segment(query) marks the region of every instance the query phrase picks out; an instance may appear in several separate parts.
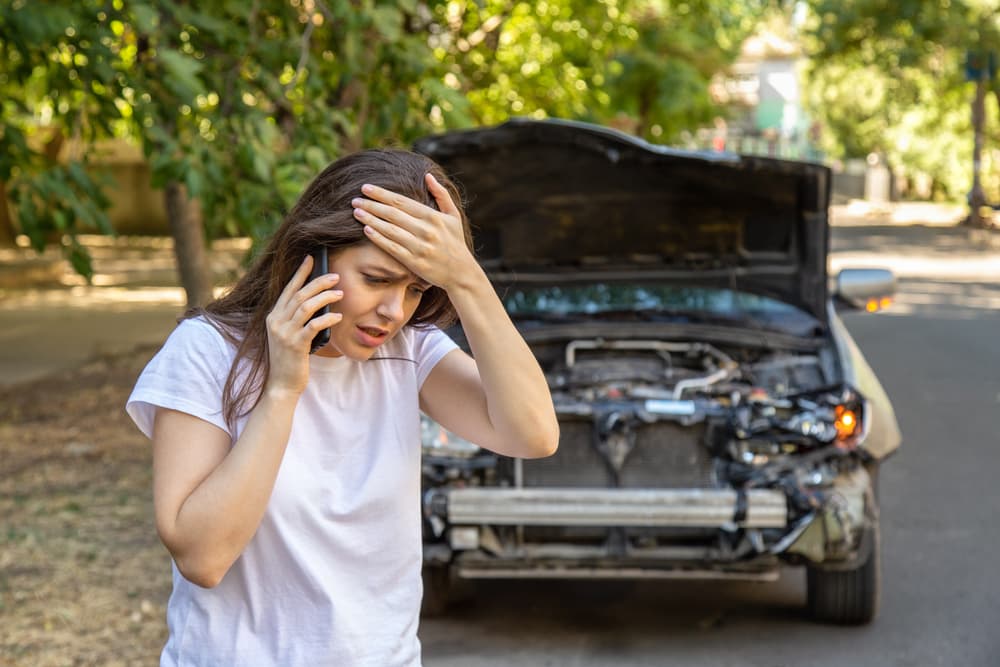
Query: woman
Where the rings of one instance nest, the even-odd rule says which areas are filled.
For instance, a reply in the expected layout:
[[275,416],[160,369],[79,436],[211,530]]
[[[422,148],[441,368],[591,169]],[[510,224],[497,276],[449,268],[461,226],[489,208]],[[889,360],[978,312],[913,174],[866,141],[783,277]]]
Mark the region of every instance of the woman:
[[[424,156],[397,150],[374,150],[348,156],[328,166],[306,190],[258,259],[228,295],[186,316],[141,375],[127,405],[128,412],[153,443],[153,480],[156,527],[173,560],[173,590],[167,609],[169,637],[161,657],[161,665],[420,665],[416,632],[421,594],[421,563],[419,410],[460,436],[501,454],[519,457],[546,457],[557,447],[558,427],[544,376],[470,251],[471,240],[456,188],[437,165]],[[475,359],[461,351],[439,328],[458,315]],[[328,250],[330,273],[309,280],[315,250]],[[322,329],[331,328],[330,342],[311,355],[310,342]]]

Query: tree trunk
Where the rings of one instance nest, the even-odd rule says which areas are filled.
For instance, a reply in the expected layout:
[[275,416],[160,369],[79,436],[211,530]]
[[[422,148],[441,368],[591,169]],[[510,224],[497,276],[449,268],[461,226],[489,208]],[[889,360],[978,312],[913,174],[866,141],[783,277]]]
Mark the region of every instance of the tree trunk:
[[983,129],[985,117],[985,104],[986,84],[985,73],[976,82],[976,90],[972,108],[972,122],[974,134],[973,161],[973,177],[972,186],[968,196],[968,201],[970,208],[968,222],[971,228],[981,228],[985,226],[980,213],[981,209],[986,203],[985,193],[982,188],[980,176],[983,139]]
[[164,194],[168,219],[174,241],[175,255],[181,282],[187,296],[187,304],[188,308],[206,305],[213,297],[212,291],[213,283],[200,210],[197,201],[190,199],[184,186],[178,182],[172,181],[165,185]]
[[15,247],[16,243],[16,231],[13,226],[13,220],[8,206],[8,202],[6,194],[6,184],[0,180],[0,247],[9,248]]

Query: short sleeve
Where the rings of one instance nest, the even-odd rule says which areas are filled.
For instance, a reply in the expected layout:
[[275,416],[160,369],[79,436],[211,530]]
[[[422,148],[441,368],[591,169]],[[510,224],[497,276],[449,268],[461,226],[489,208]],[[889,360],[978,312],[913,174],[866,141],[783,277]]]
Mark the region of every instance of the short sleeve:
[[430,327],[426,329],[415,329],[414,351],[414,358],[416,362],[417,380],[418,389],[422,387],[424,382],[437,363],[447,354],[458,347],[454,341],[437,327]]
[[231,430],[226,424],[222,409],[223,387],[234,357],[234,350],[214,327],[202,318],[182,320],[140,375],[126,404],[126,411],[145,436],[151,437],[156,408],[168,408],[189,414],[215,425],[232,436]]

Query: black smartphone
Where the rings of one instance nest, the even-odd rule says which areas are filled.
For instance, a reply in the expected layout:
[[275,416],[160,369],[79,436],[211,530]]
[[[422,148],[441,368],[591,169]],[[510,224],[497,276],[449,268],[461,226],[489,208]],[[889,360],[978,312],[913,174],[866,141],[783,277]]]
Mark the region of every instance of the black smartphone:
[[[329,272],[328,261],[328,250],[324,247],[318,249],[312,253],[314,261],[310,277],[310,281],[328,273]],[[331,333],[330,328],[326,328],[317,333],[311,344],[310,351],[310,355],[329,342]],[[329,305],[324,305],[312,315],[311,319],[324,315],[330,312]]]

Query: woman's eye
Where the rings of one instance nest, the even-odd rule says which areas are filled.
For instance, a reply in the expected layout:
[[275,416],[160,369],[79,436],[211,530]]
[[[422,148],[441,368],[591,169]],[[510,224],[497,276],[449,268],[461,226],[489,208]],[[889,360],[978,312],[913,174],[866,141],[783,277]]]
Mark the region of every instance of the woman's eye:
[[364,275],[364,278],[367,283],[375,285],[382,285],[388,283],[387,279],[369,275]]
[[428,288],[421,287],[417,286],[411,286],[410,288],[411,292],[412,292],[418,295],[422,295],[426,292]]

